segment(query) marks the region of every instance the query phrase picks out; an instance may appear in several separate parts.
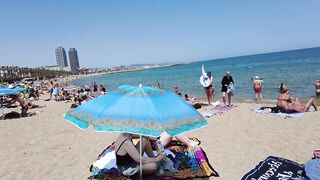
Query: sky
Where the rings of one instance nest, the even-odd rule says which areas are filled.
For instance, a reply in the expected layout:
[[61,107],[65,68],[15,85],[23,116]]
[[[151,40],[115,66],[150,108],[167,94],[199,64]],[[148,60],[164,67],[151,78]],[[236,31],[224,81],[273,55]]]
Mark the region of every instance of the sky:
[[77,49],[81,67],[111,67],[119,65],[125,65],[145,63],[180,63],[244,55],[320,46],[320,0],[281,0],[249,1],[201,0],[82,0],[56,0],[52,1],[34,0],[0,0],[0,65],[14,65],[28,67],[35,67],[52,65],[56,64],[54,49],[59,46],[63,46],[67,50],[72,47]]

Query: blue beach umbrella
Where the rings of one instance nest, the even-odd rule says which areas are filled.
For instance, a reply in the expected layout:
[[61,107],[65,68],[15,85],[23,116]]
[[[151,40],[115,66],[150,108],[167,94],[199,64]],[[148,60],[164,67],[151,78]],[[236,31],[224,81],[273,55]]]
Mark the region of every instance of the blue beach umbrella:
[[[174,136],[187,131],[198,129],[207,125],[207,121],[188,103],[183,99],[171,92],[149,87],[124,85],[115,90],[111,91],[104,95],[96,98],[74,109],[70,110],[65,114],[64,118],[82,129],[86,129],[91,125],[95,131],[102,132],[112,131],[139,134],[141,139],[141,135],[157,137],[163,132],[165,131],[172,136]],[[142,155],[140,151],[140,174],[142,177]],[[142,149],[140,142],[140,149]]]
[[2,115],[3,117],[3,96],[12,95],[14,95],[18,93],[18,91],[12,89],[6,88],[0,88],[0,102]]
[[13,95],[17,94],[18,91],[12,89],[6,88],[0,88],[0,96]]
[[165,131],[172,136],[174,136],[184,132],[196,129],[207,125],[207,121],[188,103],[183,99],[171,92],[149,87],[143,87],[124,85],[113,91],[108,92],[107,94],[96,98],[74,109],[70,110],[65,114],[64,118],[68,121],[73,123],[82,129],[86,129],[91,125],[95,131],[110,131],[123,132],[143,135],[157,137],[163,132]]
[[14,88],[15,91],[22,92],[26,91],[26,88],[16,87],[18,88]]

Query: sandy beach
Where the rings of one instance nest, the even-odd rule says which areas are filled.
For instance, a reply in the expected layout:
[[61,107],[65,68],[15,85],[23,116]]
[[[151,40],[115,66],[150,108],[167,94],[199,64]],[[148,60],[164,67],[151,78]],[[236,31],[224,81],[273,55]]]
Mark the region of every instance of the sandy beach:
[[[29,111],[38,113],[31,117],[16,119],[0,120],[0,142],[2,146],[0,149],[0,159],[1,163],[0,174],[0,179],[86,179],[90,175],[89,168],[92,163],[106,146],[110,145],[117,137],[118,133],[97,133],[90,130],[83,131],[63,119],[63,115],[69,108],[71,103],[48,101],[43,101],[47,96],[42,96],[36,103],[41,105],[46,104],[47,107],[39,109],[32,109]],[[320,149],[320,123],[319,118],[320,112],[313,112],[305,113],[302,117],[294,118],[286,118],[264,114],[259,114],[251,111],[251,109],[258,108],[262,104],[234,103],[237,107],[220,115],[214,116],[208,119],[209,126],[197,131],[189,132],[187,136],[196,137],[202,141],[201,147],[205,150],[210,162],[215,170],[220,174],[220,177],[212,177],[212,179],[239,179],[261,161],[270,155],[286,158],[300,163],[304,163],[311,158],[313,149]]]

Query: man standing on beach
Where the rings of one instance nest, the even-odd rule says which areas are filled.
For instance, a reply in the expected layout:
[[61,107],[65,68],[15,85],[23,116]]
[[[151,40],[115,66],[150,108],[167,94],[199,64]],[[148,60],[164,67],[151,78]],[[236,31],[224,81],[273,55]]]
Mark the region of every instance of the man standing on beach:
[[258,101],[258,99],[262,100],[262,82],[263,82],[262,78],[259,78],[259,76],[255,76],[254,79],[252,77],[253,83],[253,88],[255,93],[256,101]]
[[226,71],[226,75],[223,78],[221,82],[222,87],[221,89],[223,102],[225,106],[226,104],[226,95],[228,95],[228,106],[231,106],[231,96],[233,95],[231,91],[231,93],[227,93],[228,89],[229,84],[230,86],[231,81],[233,85],[234,83],[233,79],[230,73],[230,71]]

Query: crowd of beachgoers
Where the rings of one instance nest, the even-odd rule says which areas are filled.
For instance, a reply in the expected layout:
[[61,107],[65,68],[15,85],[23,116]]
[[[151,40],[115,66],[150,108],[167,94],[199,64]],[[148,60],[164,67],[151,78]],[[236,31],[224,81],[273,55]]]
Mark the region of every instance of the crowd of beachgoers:
[[[94,98],[106,94],[106,89],[103,84],[99,84],[95,82],[89,85],[81,86],[72,85],[70,82],[73,78],[67,77],[62,77],[58,78],[38,80],[31,78],[23,82],[16,82],[11,84],[5,83],[0,84],[1,87],[18,90],[17,94],[5,96],[1,96],[1,106],[6,107],[16,107],[17,102],[21,107],[21,117],[28,116],[27,110],[33,108],[43,108],[44,106],[37,105],[36,102],[42,94],[48,93],[50,97],[44,101],[54,100],[55,101],[65,101],[72,102],[71,108],[74,108]],[[208,105],[217,105],[232,106],[231,99],[235,92],[234,81],[229,71],[227,71],[221,82],[222,102],[217,101],[212,104],[213,98],[216,93],[213,83],[213,77],[210,72],[206,73],[203,67],[202,76],[200,79],[200,83],[203,87],[208,101]],[[288,88],[282,82],[279,86],[279,91],[280,93],[276,105],[272,111],[277,112],[281,111],[284,112],[307,112],[312,105],[316,111],[317,109],[314,99],[312,98],[305,104],[301,103],[298,98],[290,94]],[[204,103],[198,100],[194,97],[189,97],[188,93],[182,94],[177,83],[173,86],[172,91],[182,98],[183,98],[197,109],[201,108]],[[263,79],[256,75],[252,80],[253,90],[256,96],[256,101],[262,100],[262,89]],[[320,79],[313,82],[316,89],[316,95],[320,97]],[[161,83],[149,84],[148,86],[162,89]]]
[[[69,108],[75,108],[99,96],[106,94],[107,91],[104,85],[94,82],[85,86],[77,86],[69,83],[73,79],[65,76],[60,78],[39,80],[34,80],[12,83],[13,84],[5,83],[0,84],[4,88],[17,90],[17,93],[12,95],[1,96],[1,106],[8,108],[13,107],[17,108],[21,107],[21,113],[19,113],[19,117],[33,116],[34,114],[28,112],[28,109],[37,108],[46,108],[46,101],[63,102],[68,102]],[[220,104],[220,106],[231,107],[231,97],[235,94],[232,94],[234,90],[232,89],[233,81],[230,72],[226,72],[226,74],[223,78],[221,84],[226,86],[221,90],[222,94],[222,102],[220,103],[213,102],[214,86],[210,72],[205,74],[209,79],[211,78],[210,82],[207,87],[203,87],[207,96],[209,93],[208,103],[206,103],[188,95],[187,92],[181,92],[177,83],[173,85],[172,91],[192,105],[194,108],[199,109],[203,106],[216,106]],[[315,104],[313,99],[309,100],[306,104],[302,104],[297,97],[291,95],[287,86],[282,83],[279,86],[279,95],[277,103],[274,107],[266,107],[273,112],[307,112],[312,105],[316,111],[317,107]],[[262,94],[260,98],[262,91],[262,84],[263,80],[257,76],[252,79],[253,88],[254,92],[258,93],[257,99],[262,99]],[[127,153],[120,145],[127,137],[131,138],[131,135],[125,134],[120,134],[116,142],[116,148],[120,150],[120,155]],[[174,138],[190,147],[194,147],[198,145],[198,143],[189,139],[184,135],[180,135]],[[169,143],[173,137],[169,136],[168,134],[164,133],[161,137],[162,144],[165,145]],[[162,89],[161,83],[159,83],[149,85],[149,86]],[[320,81],[315,81],[314,84],[318,93],[317,87],[320,83]],[[44,103],[37,103],[39,99],[44,100]],[[163,159],[161,155],[156,161]],[[151,168],[152,172],[156,168]]]

